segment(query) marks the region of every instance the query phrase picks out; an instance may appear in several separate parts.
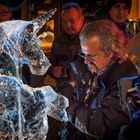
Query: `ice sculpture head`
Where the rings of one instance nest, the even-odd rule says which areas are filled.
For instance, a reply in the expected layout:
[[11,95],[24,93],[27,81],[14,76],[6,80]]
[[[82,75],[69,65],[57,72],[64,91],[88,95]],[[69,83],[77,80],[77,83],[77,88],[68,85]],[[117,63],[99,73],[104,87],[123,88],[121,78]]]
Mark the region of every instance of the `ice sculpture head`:
[[14,45],[16,50],[17,50],[16,54],[19,54],[18,58],[20,59],[20,63],[22,64],[25,62],[27,63],[28,61],[28,64],[32,73],[36,75],[43,75],[48,69],[50,65],[49,61],[43,52],[43,51],[41,48],[41,42],[37,37],[37,33],[42,27],[51,17],[54,13],[55,13],[56,9],[52,9],[54,10],[51,10],[46,14],[39,17],[31,21],[15,20],[8,21],[0,23],[0,27],[3,29],[6,35]]
[[23,28],[21,32],[21,29],[20,29],[13,33],[10,39],[15,42],[17,46],[20,46],[20,53],[23,60],[22,64],[23,63],[27,61],[30,68],[32,74],[39,75],[45,74],[45,73],[48,69],[50,65],[49,61],[45,55],[42,49],[41,48],[41,41],[38,39],[36,34],[34,34],[33,29],[33,24],[29,24]]

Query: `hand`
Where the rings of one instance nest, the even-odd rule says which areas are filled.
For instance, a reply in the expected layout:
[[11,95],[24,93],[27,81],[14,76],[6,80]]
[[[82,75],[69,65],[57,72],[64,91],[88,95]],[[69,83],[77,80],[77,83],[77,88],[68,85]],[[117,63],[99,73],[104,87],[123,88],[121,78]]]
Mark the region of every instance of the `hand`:
[[54,66],[53,73],[54,77],[59,78],[60,78],[62,74],[62,69],[64,69],[60,66],[56,66],[55,68]]

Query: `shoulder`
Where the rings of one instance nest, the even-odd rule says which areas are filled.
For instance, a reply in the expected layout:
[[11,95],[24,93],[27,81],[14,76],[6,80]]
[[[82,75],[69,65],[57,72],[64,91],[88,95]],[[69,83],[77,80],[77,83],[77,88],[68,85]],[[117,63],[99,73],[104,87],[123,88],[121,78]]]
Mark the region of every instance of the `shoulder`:
[[126,77],[136,76],[138,73],[137,69],[133,63],[128,59],[127,60],[121,63],[119,63],[119,59],[116,65],[114,66],[114,70],[113,74],[116,75],[118,75],[118,79]]
[[132,63],[130,60],[126,60],[125,62],[121,63],[119,63],[119,60],[121,59],[117,59],[110,67],[106,72],[104,75],[104,82],[110,85],[111,85],[115,83],[119,80],[123,78],[128,77],[136,76],[138,73],[137,69],[136,68]]

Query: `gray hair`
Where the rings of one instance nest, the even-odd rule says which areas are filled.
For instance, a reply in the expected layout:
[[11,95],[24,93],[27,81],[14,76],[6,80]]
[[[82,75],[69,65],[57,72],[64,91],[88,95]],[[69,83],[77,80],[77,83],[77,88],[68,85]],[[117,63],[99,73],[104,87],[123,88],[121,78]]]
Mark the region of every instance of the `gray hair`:
[[124,35],[122,31],[118,29],[116,25],[111,21],[107,20],[98,20],[93,22],[92,22],[85,25],[84,26],[79,36],[80,40],[88,39],[89,38],[93,36],[98,36],[100,40],[100,49],[108,56],[110,52],[114,51],[115,52],[121,57],[123,57],[125,52],[125,46],[126,40]]

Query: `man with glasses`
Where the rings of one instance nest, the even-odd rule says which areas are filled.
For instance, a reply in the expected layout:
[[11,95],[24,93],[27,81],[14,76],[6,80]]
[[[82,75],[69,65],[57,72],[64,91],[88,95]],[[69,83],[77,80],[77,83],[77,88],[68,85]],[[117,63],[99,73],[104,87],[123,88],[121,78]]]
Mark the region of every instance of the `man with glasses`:
[[[88,84],[91,86],[86,88],[86,83],[80,84],[79,88],[83,89],[83,93],[80,89],[80,94],[78,100],[70,99],[70,103],[67,111],[69,116],[70,121],[75,128],[79,130],[79,136],[72,140],[79,140],[83,138],[87,140],[117,140],[119,131],[121,126],[129,122],[129,114],[128,110],[123,110],[121,103],[120,93],[118,83],[120,78],[137,75],[137,70],[133,64],[129,60],[124,50],[125,40],[124,34],[110,21],[106,20],[99,20],[85,25],[80,33],[80,37],[81,49],[82,55],[80,54],[84,59],[84,61],[92,75],[92,77]],[[73,135],[71,133],[69,136],[69,140],[71,140]],[[76,134],[76,130],[74,133]]]

